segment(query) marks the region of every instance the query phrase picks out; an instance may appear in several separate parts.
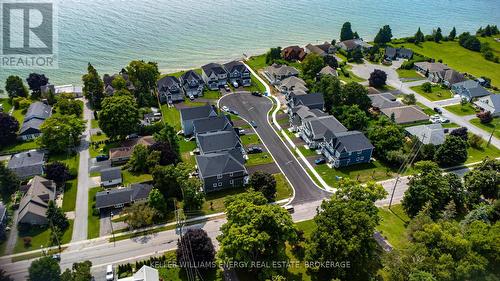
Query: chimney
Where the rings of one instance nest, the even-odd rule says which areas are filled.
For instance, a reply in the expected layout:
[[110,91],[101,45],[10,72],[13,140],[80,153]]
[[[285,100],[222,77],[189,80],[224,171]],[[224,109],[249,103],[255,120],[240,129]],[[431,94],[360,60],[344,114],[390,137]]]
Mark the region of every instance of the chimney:
[[31,157],[31,153],[29,152],[27,152],[27,156],[30,157]]

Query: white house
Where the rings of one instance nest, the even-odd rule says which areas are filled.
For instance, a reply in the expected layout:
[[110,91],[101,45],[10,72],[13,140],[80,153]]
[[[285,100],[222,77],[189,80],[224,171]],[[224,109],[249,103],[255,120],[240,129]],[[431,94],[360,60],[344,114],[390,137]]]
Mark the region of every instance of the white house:
[[496,117],[500,116],[500,95],[498,94],[491,94],[491,95],[479,98],[474,104],[484,111],[489,111],[492,115],[492,116]]

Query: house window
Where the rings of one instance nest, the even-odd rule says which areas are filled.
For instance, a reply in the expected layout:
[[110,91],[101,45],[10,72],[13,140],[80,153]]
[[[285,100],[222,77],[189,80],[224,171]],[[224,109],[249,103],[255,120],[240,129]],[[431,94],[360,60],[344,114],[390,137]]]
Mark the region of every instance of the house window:
[[219,182],[218,185],[220,187],[222,187],[222,182]]
[[233,172],[230,172],[229,176],[232,177],[233,177],[234,173],[233,175]]
[[222,174],[218,174],[220,175],[217,175],[217,179],[222,179],[223,175],[222,177]]
[[233,185],[234,185],[234,180],[230,180],[230,184]]
[[217,187],[217,183],[215,183],[214,182],[213,187]]

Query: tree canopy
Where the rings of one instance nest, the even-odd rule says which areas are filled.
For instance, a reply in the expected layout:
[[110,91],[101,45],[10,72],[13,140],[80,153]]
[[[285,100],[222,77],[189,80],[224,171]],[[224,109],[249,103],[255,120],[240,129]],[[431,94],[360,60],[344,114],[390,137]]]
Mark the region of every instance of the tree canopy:
[[479,166],[472,170],[464,176],[464,182],[467,189],[470,194],[472,199],[474,203],[478,203],[482,197],[489,199],[498,199],[500,190],[500,161],[493,159],[485,159]]
[[59,98],[56,104],[59,113],[63,115],[74,115],[78,117],[82,116],[83,110],[82,106],[80,101],[73,99],[63,98]]
[[32,97],[36,99],[40,98],[41,94],[41,87],[47,85],[49,81],[49,79],[43,74],[34,73],[30,73],[27,79],[26,79],[29,86],[29,88],[32,92]]
[[276,194],[276,181],[273,175],[263,171],[258,171],[251,175],[249,181],[249,185],[257,191],[261,192],[264,196],[270,202],[274,201]]
[[78,145],[80,142],[80,136],[85,130],[85,122],[73,115],[53,115],[45,120],[42,124],[40,128],[42,135],[40,138],[40,142],[44,147],[53,152],[62,152],[71,147]]
[[389,151],[400,150],[403,146],[403,141],[404,135],[402,129],[397,125],[389,121],[385,118],[381,118],[377,123],[368,130],[368,137],[374,146],[375,147],[374,152],[375,156],[380,158],[384,160],[387,159],[387,154]]
[[125,68],[130,80],[136,88],[136,93],[137,103],[141,106],[148,105],[152,101],[156,101],[153,97],[153,91],[155,90],[157,81],[159,74],[158,66],[156,62],[136,61],[129,62],[129,65]]
[[325,65],[324,61],[322,57],[314,53],[309,53],[306,57],[301,64],[302,68],[303,75],[307,78],[310,79],[314,79]]
[[102,103],[102,108],[99,114],[99,126],[108,137],[112,139],[123,139],[128,135],[134,133],[137,129],[140,120],[138,106],[136,102],[132,96],[126,95],[117,96],[115,95],[104,99]]
[[8,199],[13,193],[17,191],[20,186],[21,183],[18,177],[8,168],[4,162],[0,162],[0,196],[5,200],[3,201],[8,201]]
[[349,130],[358,130],[362,131],[368,126],[369,118],[366,114],[366,112],[360,109],[358,105],[352,105],[350,106],[344,106],[336,107],[333,111],[333,113],[338,120]]
[[414,36],[414,43],[418,45],[419,43],[424,42],[425,38],[424,40],[424,35],[421,30],[420,27],[419,27],[415,35]]
[[379,31],[375,37],[374,39],[374,43],[384,45],[390,42],[392,38],[392,31],[389,25],[384,25]]
[[9,98],[20,97],[27,97],[28,95],[28,90],[24,84],[22,79],[18,76],[16,76],[10,75],[6,80],[5,89],[9,97]]
[[29,281],[45,281],[49,280],[54,281],[61,281],[61,270],[59,265],[57,261],[50,256],[46,256],[36,260],[32,262],[28,270],[29,274]]
[[178,241],[176,250],[177,262],[181,264],[181,267],[195,267],[199,269],[212,269],[215,261],[215,250],[210,237],[208,236],[206,231],[202,229],[189,229]]
[[0,147],[15,143],[17,135],[17,133],[19,130],[19,123],[16,118],[13,117],[6,113],[0,112]]
[[72,269],[67,269],[62,273],[61,277],[61,281],[88,281],[92,280],[93,277],[91,273],[92,262],[88,261],[86,261],[74,263],[73,262]]
[[182,199],[181,183],[187,178],[187,172],[180,165],[176,166],[172,165],[166,166],[158,166],[153,169],[152,173],[154,185],[164,196],[166,198],[171,198],[175,197],[179,199]]
[[83,75],[82,80],[84,85],[83,90],[85,97],[89,100],[91,105],[96,109],[101,109],[101,103],[104,98],[104,83],[102,79],[99,75],[96,69],[88,62],[87,74]]
[[354,39],[354,34],[352,30],[351,23],[349,22],[345,22],[342,27],[341,30],[340,37],[340,41],[351,40],[349,39]]
[[271,65],[269,64],[273,64],[276,61],[281,59],[281,54],[282,50],[281,47],[274,47],[276,48],[271,48],[266,54],[265,61],[266,59],[266,64]]
[[328,75],[323,75],[325,76],[321,76],[320,80],[315,83],[312,90],[314,92],[322,93],[324,98],[325,104],[325,108],[326,112],[331,112],[333,107],[341,105],[342,101],[341,91],[342,87],[339,79],[336,77]]
[[184,205],[183,206],[184,210],[189,211],[194,211],[201,210],[203,204],[205,200],[205,194],[201,190],[202,184],[200,180],[192,178],[187,180],[182,181],[181,186],[182,184],[183,197],[183,201]]
[[377,88],[381,87],[386,85],[387,75],[385,72],[379,69],[375,69],[370,75],[369,80],[368,78],[369,84],[369,86]]
[[358,105],[359,108],[363,110],[368,110],[371,105],[371,101],[368,95],[368,90],[364,86],[356,82],[352,82],[347,84],[342,87],[342,105]]
[[464,163],[467,159],[468,155],[467,148],[467,142],[461,138],[456,136],[448,135],[444,142],[437,150],[435,156],[435,161],[441,165],[446,167],[453,166]]

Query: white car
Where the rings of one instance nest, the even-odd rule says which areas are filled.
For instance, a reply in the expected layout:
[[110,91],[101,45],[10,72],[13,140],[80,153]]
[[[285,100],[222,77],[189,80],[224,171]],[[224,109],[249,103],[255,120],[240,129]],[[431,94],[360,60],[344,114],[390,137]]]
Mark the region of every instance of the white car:
[[239,86],[239,85],[235,80],[232,84],[234,88],[238,88]]
[[229,109],[227,106],[222,106],[222,110],[226,112],[230,110]]
[[112,265],[107,265],[106,270],[106,281],[113,281],[114,279],[114,273]]
[[431,116],[429,120],[430,120],[430,122],[434,124],[439,123],[446,123],[450,122],[449,119],[446,118],[439,115],[435,115]]

